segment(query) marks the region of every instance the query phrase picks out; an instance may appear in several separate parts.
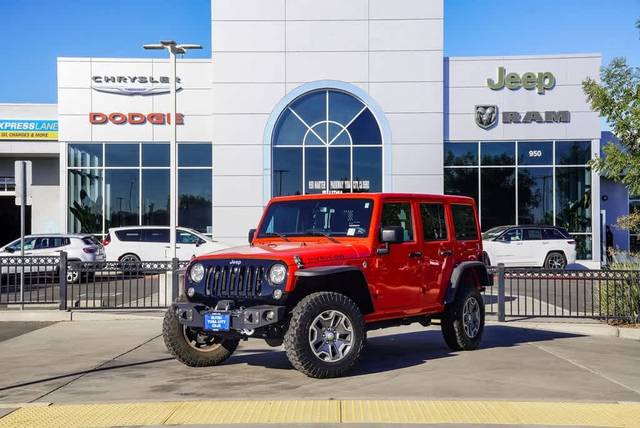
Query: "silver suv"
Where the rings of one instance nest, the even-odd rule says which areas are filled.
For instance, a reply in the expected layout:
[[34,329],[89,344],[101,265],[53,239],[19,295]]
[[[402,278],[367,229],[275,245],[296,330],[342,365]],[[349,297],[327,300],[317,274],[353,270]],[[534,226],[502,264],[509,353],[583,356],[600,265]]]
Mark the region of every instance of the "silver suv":
[[[25,236],[24,256],[57,256],[61,251],[66,251],[68,261],[95,262],[105,262],[105,254],[103,246],[96,238],[91,235],[81,234],[35,234]],[[16,256],[20,256],[21,252],[21,240],[18,239],[0,248],[0,257]],[[78,282],[80,278],[79,272],[70,270],[67,274],[67,280],[73,283]],[[53,265],[43,268],[43,270],[54,270]]]

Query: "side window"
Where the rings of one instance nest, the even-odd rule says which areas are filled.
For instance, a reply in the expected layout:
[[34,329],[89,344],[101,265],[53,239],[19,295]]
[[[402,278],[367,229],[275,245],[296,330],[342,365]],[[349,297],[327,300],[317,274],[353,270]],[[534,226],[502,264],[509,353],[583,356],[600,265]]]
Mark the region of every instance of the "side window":
[[523,230],[524,240],[541,240],[542,238],[542,230],[540,229],[531,229],[527,228]]
[[116,231],[116,235],[120,241],[141,241],[141,230],[139,229],[132,229],[128,230],[124,230]]
[[[24,243],[25,241],[25,251],[32,250],[35,246],[36,238],[25,238]],[[21,242],[19,239],[12,244],[7,248],[11,248],[14,251],[20,251],[21,247]]]
[[386,203],[383,205],[381,227],[396,226],[401,226],[404,230],[404,241],[413,241],[413,226],[411,208],[411,203]]
[[543,230],[543,239],[553,240],[556,239],[566,239],[560,231],[556,229],[548,228]]
[[[50,248],[49,242],[49,238],[43,237],[42,238],[38,238],[36,239],[34,249],[45,249]],[[25,249],[27,249],[27,245],[25,241]]]
[[423,237],[425,241],[434,241],[447,240],[448,236],[447,234],[446,223],[443,204],[437,203],[424,203],[419,205],[423,228]]
[[199,238],[191,233],[184,231],[179,231],[179,230],[175,233],[177,233],[176,238],[176,242],[182,244],[195,244],[197,243]]
[[145,242],[164,243],[169,243],[169,229],[144,229],[143,232],[144,240]]
[[506,241],[522,241],[523,237],[522,236],[522,229],[510,229],[510,230],[504,233],[500,239]]
[[478,240],[478,233],[476,229],[475,217],[473,207],[470,205],[461,205],[453,204],[451,207],[456,239],[461,241],[466,240]]

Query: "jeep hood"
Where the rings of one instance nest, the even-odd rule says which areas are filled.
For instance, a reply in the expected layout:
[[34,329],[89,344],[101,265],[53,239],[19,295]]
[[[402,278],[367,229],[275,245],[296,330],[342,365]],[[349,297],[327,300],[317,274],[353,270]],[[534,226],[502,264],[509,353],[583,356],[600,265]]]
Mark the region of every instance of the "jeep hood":
[[251,246],[243,246],[226,249],[197,257],[198,260],[224,259],[275,259],[282,260],[289,264],[294,264],[293,257],[298,255],[305,265],[320,264],[326,264],[334,261],[339,262],[350,259],[364,258],[370,256],[371,252],[367,245],[353,242],[275,242],[258,244]]

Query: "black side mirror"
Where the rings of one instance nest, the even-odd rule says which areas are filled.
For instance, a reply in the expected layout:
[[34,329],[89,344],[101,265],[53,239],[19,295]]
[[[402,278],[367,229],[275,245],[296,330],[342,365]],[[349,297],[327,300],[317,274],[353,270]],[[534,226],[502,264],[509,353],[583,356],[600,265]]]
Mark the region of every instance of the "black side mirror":
[[15,251],[12,247],[8,247],[4,250],[8,253],[14,253]]
[[398,243],[403,242],[404,238],[404,229],[399,226],[390,226],[386,227],[382,227],[380,234],[380,241],[383,243]]
[[253,243],[255,232],[256,234],[256,229],[250,229],[248,233],[248,243],[251,244]]
[[396,243],[400,243],[404,241],[404,229],[399,226],[390,226],[386,227],[382,227],[380,231],[380,241],[385,244],[385,248],[377,248],[377,255],[384,255],[389,253],[390,249],[389,244]]

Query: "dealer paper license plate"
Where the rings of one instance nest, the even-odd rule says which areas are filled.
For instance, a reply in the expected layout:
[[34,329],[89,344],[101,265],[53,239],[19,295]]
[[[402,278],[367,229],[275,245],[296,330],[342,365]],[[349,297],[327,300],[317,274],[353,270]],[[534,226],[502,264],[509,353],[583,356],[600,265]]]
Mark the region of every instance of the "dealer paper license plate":
[[230,325],[230,313],[207,313],[204,317],[204,329],[214,331],[229,331]]

